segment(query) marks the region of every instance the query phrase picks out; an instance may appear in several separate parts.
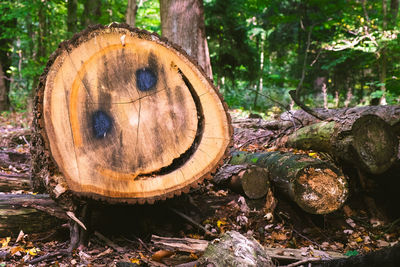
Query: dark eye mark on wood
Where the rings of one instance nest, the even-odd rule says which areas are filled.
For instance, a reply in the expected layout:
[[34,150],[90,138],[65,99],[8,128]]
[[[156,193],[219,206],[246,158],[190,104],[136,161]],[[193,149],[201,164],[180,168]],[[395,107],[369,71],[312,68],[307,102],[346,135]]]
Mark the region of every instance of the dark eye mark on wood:
[[140,91],[148,91],[154,88],[157,82],[157,77],[153,70],[149,68],[144,68],[136,71],[136,75],[137,87]]
[[92,115],[92,127],[94,136],[98,139],[106,137],[107,134],[111,132],[113,121],[112,117],[105,112],[101,110],[97,110],[99,111],[95,111]]

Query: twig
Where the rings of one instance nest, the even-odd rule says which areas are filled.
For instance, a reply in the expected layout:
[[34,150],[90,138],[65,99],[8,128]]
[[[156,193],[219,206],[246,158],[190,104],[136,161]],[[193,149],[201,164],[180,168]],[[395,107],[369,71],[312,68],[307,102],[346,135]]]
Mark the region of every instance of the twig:
[[283,266],[286,267],[293,267],[301,265],[307,263],[314,262],[318,262],[325,261],[319,258],[308,258],[303,260],[302,260],[292,263],[288,265]]
[[108,238],[103,235],[100,233],[96,231],[95,230],[94,235],[97,237],[105,242],[106,242],[107,245],[112,248],[118,252],[123,252],[124,250],[124,249],[116,244]]
[[137,236],[132,236],[138,241],[134,241],[127,238],[123,236],[122,237],[123,239],[133,244],[137,244],[138,243],[142,245],[145,249],[147,251],[151,253],[153,252],[149,249],[149,248],[141,239],[136,237]]
[[269,133],[267,134],[255,137],[252,138],[248,140],[241,145],[237,147],[238,149],[248,144],[249,143],[253,142],[252,141],[266,137],[268,137],[272,134]]
[[186,220],[195,226],[202,230],[208,235],[212,236],[216,236],[216,235],[205,228],[205,227],[198,223],[188,216],[170,207],[169,209]]
[[27,262],[29,264],[34,264],[38,263],[42,261],[48,260],[48,259],[62,255],[66,255],[69,254],[68,250],[61,250],[56,252],[55,252],[44,255],[33,259]]
[[294,232],[301,237],[307,240],[316,246],[321,249],[320,245],[316,242],[305,236],[300,233],[294,228],[292,228],[293,233]]

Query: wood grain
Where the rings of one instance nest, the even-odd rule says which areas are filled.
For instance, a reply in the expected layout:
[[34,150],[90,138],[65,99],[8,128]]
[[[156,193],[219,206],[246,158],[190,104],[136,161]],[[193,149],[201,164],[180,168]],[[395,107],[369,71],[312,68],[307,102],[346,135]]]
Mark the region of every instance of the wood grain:
[[198,183],[217,167],[223,158],[231,140],[232,133],[229,116],[219,94],[202,72],[182,51],[156,36],[124,26],[114,25],[110,27],[99,27],[84,33],[57,51],[58,55],[47,70],[43,87],[43,137],[59,170],[65,178],[70,190],[77,194],[119,202],[143,202],[143,200],[150,202],[177,194]]

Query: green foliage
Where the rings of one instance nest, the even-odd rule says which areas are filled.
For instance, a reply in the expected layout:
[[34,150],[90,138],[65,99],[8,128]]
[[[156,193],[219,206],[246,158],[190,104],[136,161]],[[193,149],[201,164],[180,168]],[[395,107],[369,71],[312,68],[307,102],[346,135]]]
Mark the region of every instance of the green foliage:
[[151,0],[147,0],[149,1],[140,1],[138,7],[136,19],[136,27],[140,28],[145,29],[152,32],[156,32],[161,35],[160,14],[160,10],[159,1]]
[[[388,104],[398,104],[400,100],[400,38],[400,19],[397,11],[393,11],[390,3],[385,13],[381,1],[336,0],[204,0],[206,32],[215,82],[231,107],[267,112],[278,107],[282,110],[292,102],[288,92],[296,88],[304,70],[305,76],[300,94],[304,102],[311,107],[323,105],[322,84],[327,86],[328,107],[350,105],[368,105],[372,99],[385,98]],[[67,28],[68,8],[66,0],[1,0],[0,5],[0,61],[10,82],[10,98],[14,109],[25,109],[49,56],[63,40],[71,38],[72,34]],[[78,32],[84,28],[85,19],[93,23],[108,24],[112,22],[124,22],[127,5],[127,0],[98,0],[90,13],[85,11],[85,7],[89,0],[78,0],[76,24]],[[136,25],[141,28],[160,33],[160,6],[157,0],[138,1]],[[94,11],[98,7],[98,14]]]

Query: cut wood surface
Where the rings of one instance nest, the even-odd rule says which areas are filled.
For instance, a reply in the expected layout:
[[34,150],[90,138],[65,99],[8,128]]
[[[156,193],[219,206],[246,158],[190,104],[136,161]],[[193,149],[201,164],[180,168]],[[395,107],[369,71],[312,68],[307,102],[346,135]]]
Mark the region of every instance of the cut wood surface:
[[241,152],[233,152],[229,164],[255,164],[266,169],[268,173],[269,180],[276,188],[298,204],[302,209],[310,213],[317,214],[326,214],[337,210],[343,205],[348,195],[348,187],[346,179],[339,169],[329,163],[304,155],[276,152],[251,153]]
[[34,126],[39,135],[33,138],[33,179],[44,181],[46,176],[60,175],[56,180],[65,183],[74,194],[115,202],[142,203],[173,196],[195,186],[211,173],[221,162],[231,141],[230,119],[220,95],[198,67],[184,52],[156,35],[118,24],[107,26],[96,26],[77,35],[70,41],[64,42],[49,61],[48,66],[41,78],[36,100]]
[[267,195],[268,190],[270,189],[268,175],[268,171],[264,168],[254,165],[249,164],[241,165],[231,165],[227,164],[227,165],[222,166],[214,176],[213,181],[218,184],[228,184],[231,189],[239,193],[243,193],[251,199],[258,199],[263,197]]
[[60,224],[60,220],[66,220],[68,215],[47,195],[15,194],[6,194],[0,193],[0,237],[14,235],[18,234],[21,229],[26,233],[38,233],[44,231],[48,231],[58,224]]
[[357,118],[355,117],[340,121],[320,122],[301,128],[288,136],[286,146],[307,150],[311,149],[316,151],[327,152],[331,154],[338,159],[346,161],[356,165],[361,169],[367,172],[374,174],[382,173],[389,169],[398,158],[398,154],[399,144],[398,139],[391,126],[378,116],[372,114],[368,114]]

